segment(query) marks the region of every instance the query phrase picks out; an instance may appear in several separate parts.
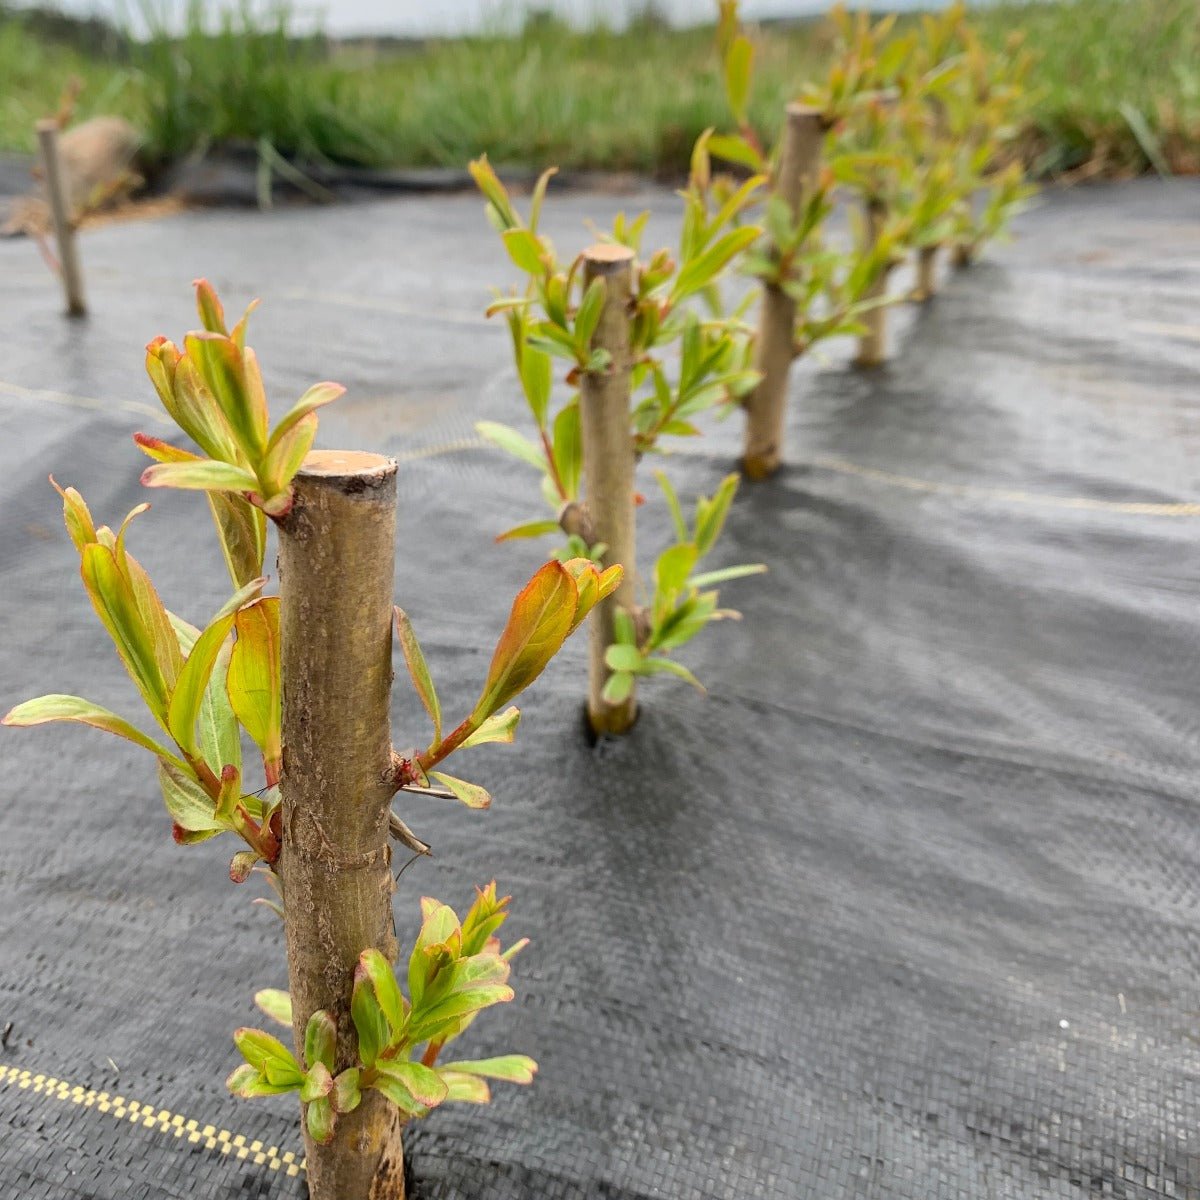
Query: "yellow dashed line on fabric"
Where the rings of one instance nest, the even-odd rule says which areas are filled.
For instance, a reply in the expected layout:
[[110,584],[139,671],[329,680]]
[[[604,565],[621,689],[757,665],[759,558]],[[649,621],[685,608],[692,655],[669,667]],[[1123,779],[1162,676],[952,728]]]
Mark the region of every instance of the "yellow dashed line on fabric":
[[192,1145],[202,1144],[206,1150],[219,1152],[295,1177],[305,1170],[306,1162],[292,1151],[284,1151],[276,1146],[266,1146],[259,1140],[247,1141],[246,1135],[233,1133],[210,1124],[202,1125],[193,1119],[103,1091],[98,1091],[14,1066],[0,1066],[0,1087],[14,1087],[48,1097],[95,1110],[103,1114],[183,1139]]

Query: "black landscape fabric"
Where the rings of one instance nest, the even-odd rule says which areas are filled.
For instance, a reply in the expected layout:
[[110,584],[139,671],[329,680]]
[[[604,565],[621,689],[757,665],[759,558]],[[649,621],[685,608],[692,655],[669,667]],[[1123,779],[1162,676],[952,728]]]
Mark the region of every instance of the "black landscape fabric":
[[[876,375],[854,373],[844,344],[796,371],[787,469],[770,484],[743,487],[712,565],[763,560],[771,574],[725,588],[746,619],[714,627],[683,656],[710,689],[706,698],[674,682],[645,686],[643,718],[627,741],[590,747],[580,732],[585,646],[578,638],[527,696],[517,746],[472,751],[462,771],[497,796],[490,812],[410,798],[401,813],[436,854],[402,875],[396,905],[402,941],[414,933],[422,893],[462,906],[493,875],[515,898],[510,931],[533,939],[513,971],[518,1000],[475,1023],[463,1054],[532,1053],[542,1066],[533,1088],[497,1087],[493,1106],[439,1109],[407,1138],[415,1196],[422,1200],[796,1198],[1200,1197],[1200,940],[1197,930],[1198,659],[1200,187],[1150,182],[1052,193],[1020,221],[1018,241],[948,281],[933,305],[893,315],[895,358]],[[46,474],[80,487],[99,519],[114,523],[144,497],[132,431],[167,432],[140,364],[145,340],[195,326],[188,281],[206,274],[234,309],[261,295],[252,330],[277,414],[311,382],[332,376],[351,389],[322,419],[322,444],[383,450],[401,459],[396,593],[423,641],[448,711],[471,705],[511,599],[546,547],[492,543],[501,528],[540,515],[534,473],[477,441],[475,419],[524,420],[503,326],[482,318],[487,286],[512,277],[475,197],[456,195],[257,215],[211,212],[87,231],[81,243],[93,316],[70,323],[32,244],[0,245],[0,709],[43,691],[73,691],[136,715],[135,696],[89,608]],[[148,756],[98,732],[64,727],[0,735],[0,1196],[50,1200],[303,1196],[301,1149],[292,1099],[236,1101],[225,1093],[234,1026],[254,1022],[253,991],[287,979],[277,921],[224,877],[232,844],[173,845]],[[129,536],[172,608],[205,621],[228,591],[200,498],[160,492]],[[551,197],[551,232],[564,252],[586,243],[585,218],[653,205],[650,244],[673,239],[679,205],[666,191]],[[712,489],[733,462],[741,429],[734,418],[666,463],[685,495]],[[644,568],[667,539],[669,523],[646,464],[639,534]],[[420,741],[427,726],[400,672],[393,711],[398,746]]]

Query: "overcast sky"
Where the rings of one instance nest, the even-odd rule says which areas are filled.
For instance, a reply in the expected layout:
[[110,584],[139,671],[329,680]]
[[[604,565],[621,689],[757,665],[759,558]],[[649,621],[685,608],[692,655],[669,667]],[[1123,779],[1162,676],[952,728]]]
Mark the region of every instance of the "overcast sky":
[[[388,34],[416,36],[473,32],[491,28],[518,27],[524,13],[531,9],[549,9],[583,26],[600,18],[617,25],[628,15],[646,8],[646,0],[438,0],[296,0],[292,6],[335,34]],[[796,16],[827,10],[830,0],[743,0],[742,10],[747,19]],[[711,21],[716,11],[716,0],[653,0],[653,7],[680,24]],[[79,14],[101,14],[112,17],[140,9],[140,0],[59,0],[55,6]],[[875,0],[875,7],[888,9],[941,6],[940,0]],[[181,12],[187,0],[150,0],[152,7]],[[211,3],[213,10],[231,6],[225,3]]]

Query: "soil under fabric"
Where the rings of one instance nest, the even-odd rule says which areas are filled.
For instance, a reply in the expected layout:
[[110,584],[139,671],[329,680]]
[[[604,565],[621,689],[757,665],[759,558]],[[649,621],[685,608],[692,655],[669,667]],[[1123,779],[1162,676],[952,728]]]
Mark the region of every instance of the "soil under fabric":
[[[437,854],[402,876],[396,904],[402,942],[411,938],[422,893],[459,905],[494,874],[516,898],[510,931],[534,939],[514,970],[518,1000],[472,1027],[463,1056],[525,1051],[542,1064],[532,1089],[498,1087],[493,1107],[439,1110],[407,1139],[416,1198],[778,1198],[1200,1197],[1200,1035],[1198,641],[1200,187],[1144,182],[1055,194],[1020,221],[1018,242],[950,279],[931,307],[895,314],[895,359],[878,374],[853,373],[845,345],[796,372],[787,471],[739,496],[713,564],[765,560],[772,573],[725,589],[747,619],[715,628],[685,655],[711,693],[648,685],[635,734],[592,749],[580,733],[585,645],[578,639],[527,697],[517,746],[475,753],[459,773],[486,781],[497,801],[487,814],[413,798],[400,811]],[[94,230],[81,243],[93,316],[70,323],[32,245],[0,245],[0,708],[43,691],[73,691],[136,715],[134,695],[90,611],[45,473],[80,487],[99,519],[114,523],[144,496],[131,431],[166,432],[140,365],[145,340],[194,326],[187,281],[205,273],[233,308],[262,295],[252,331],[277,414],[311,381],[333,376],[351,389],[322,419],[322,443],[385,451],[401,458],[397,593],[424,644],[449,715],[471,705],[514,590],[540,561],[542,546],[494,546],[493,533],[540,514],[533,472],[476,442],[474,419],[524,420],[504,327],[481,317],[487,286],[511,273],[472,196],[254,215],[214,212]],[[292,1100],[234,1101],[221,1083],[236,1061],[230,1030],[254,1020],[253,991],[286,983],[278,924],[224,877],[233,844],[173,845],[147,755],[96,732],[3,731],[0,785],[0,1029],[0,1196],[62,1200],[303,1196]],[[129,536],[172,608],[205,620],[228,590],[199,498],[159,493]],[[712,490],[736,455],[736,419],[668,463],[683,494]],[[618,205],[611,197],[573,194],[547,206],[556,243],[571,250]],[[668,538],[668,518],[644,466],[643,565]],[[426,736],[419,706],[398,677],[394,719],[398,746]],[[667,192],[621,202],[658,208],[647,244],[672,240],[679,208]]]

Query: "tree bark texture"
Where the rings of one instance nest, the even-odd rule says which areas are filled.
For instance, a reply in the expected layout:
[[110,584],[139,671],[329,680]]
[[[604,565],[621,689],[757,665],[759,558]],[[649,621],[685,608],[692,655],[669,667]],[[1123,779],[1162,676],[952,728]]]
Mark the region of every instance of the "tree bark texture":
[[636,690],[618,704],[610,704],[601,693],[611,673],[604,660],[607,648],[614,642],[614,613],[622,607],[632,615],[636,604],[636,549],[634,493],[635,456],[631,420],[631,388],[630,315],[633,252],[622,246],[597,243],[584,252],[585,284],[601,277],[607,286],[603,308],[591,345],[609,352],[612,364],[605,370],[582,374],[580,404],[583,447],[584,492],[588,514],[596,539],[607,546],[602,559],[605,567],[619,563],[624,569],[623,580],[614,593],[597,604],[590,615],[588,717],[593,731],[599,734],[621,734],[630,730],[637,716]]
[[[747,478],[760,481],[774,473],[781,463],[786,415],[789,371],[794,357],[796,303],[782,289],[771,283],[764,283],[753,366],[763,377],[745,401],[747,416],[742,467]],[[825,130],[824,120],[820,109],[793,103],[787,107],[780,158],[773,191],[787,203],[794,221],[798,218],[806,193],[816,180]]]
[[86,303],[71,210],[58,147],[58,124],[52,118],[38,122],[37,130],[48,201],[50,207],[68,316],[81,316],[86,314]]
[[918,251],[917,258],[917,269],[916,298],[921,301],[927,301],[933,298],[936,293],[936,264],[938,252],[938,246],[922,246]]
[[[856,362],[858,366],[868,368],[878,367],[885,361],[887,353],[886,318],[887,310],[885,305],[881,304],[865,312],[861,320],[866,330],[859,338],[859,347]],[[869,202],[867,208],[866,236],[869,242],[863,251],[869,252],[879,238],[886,220],[886,211],[880,202]],[[886,296],[890,270],[885,268],[867,291],[865,298],[873,300],[882,300]]]
[[[396,462],[375,454],[322,451],[309,454],[295,479],[295,506],[279,527],[283,709],[283,839],[279,867],[284,898],[287,952],[297,1048],[303,1048],[305,1026],[314,1010],[329,1010],[337,1024],[337,1071],[356,1062],[357,1040],[349,1009],[354,972],[361,951],[374,946],[394,962],[398,952],[394,929],[388,820],[394,787],[387,782],[391,755],[390,716]],[[356,1111],[338,1117],[332,1142],[321,1147],[304,1133],[311,1200],[404,1200],[400,1113],[379,1093],[366,1090]]]

